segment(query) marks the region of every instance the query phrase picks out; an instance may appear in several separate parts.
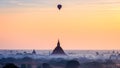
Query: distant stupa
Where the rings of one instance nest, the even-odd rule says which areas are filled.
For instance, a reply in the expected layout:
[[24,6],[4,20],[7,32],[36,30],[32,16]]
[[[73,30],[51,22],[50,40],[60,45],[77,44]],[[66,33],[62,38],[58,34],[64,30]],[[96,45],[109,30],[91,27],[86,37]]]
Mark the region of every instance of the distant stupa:
[[34,50],[33,49],[32,54],[36,54],[36,51]]
[[59,39],[56,47],[53,51],[51,55],[66,55],[64,51],[60,45]]

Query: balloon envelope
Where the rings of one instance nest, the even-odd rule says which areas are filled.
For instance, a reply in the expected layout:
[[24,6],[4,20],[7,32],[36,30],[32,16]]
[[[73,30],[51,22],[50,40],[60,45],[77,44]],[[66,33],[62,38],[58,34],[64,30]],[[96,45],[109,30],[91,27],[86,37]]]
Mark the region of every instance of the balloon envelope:
[[62,6],[61,4],[58,4],[57,7],[59,10],[63,7]]

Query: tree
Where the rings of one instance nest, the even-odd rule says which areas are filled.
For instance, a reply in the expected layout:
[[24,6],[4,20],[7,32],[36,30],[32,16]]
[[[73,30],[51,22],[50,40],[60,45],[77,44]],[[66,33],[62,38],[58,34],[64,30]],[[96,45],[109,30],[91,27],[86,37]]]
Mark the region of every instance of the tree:
[[11,63],[7,63],[3,68],[20,68],[15,65],[16,64]]

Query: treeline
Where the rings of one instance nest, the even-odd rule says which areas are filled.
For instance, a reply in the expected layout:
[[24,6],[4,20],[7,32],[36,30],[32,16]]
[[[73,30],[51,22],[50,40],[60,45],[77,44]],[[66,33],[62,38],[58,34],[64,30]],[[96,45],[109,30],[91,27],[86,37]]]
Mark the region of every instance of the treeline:
[[25,57],[20,59],[10,58],[4,58],[0,59],[0,68],[120,68],[119,63],[116,63],[111,60],[106,60],[105,62],[93,61],[82,63],[80,62],[82,61],[76,60],[69,60],[61,58],[55,58],[47,60],[49,59],[45,58],[47,59],[40,58],[42,59],[33,59],[29,57]]

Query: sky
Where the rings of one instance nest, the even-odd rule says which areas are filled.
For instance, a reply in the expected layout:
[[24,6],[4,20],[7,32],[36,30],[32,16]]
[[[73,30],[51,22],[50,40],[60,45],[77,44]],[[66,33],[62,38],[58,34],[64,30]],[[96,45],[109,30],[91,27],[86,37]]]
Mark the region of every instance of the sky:
[[[0,49],[38,49],[42,50],[47,49],[53,49],[56,47],[58,39],[59,39],[62,47],[66,50],[112,50],[110,49],[119,50],[120,48],[120,0],[0,0]],[[63,8],[59,11],[56,6],[58,5],[56,4],[62,4]]]

